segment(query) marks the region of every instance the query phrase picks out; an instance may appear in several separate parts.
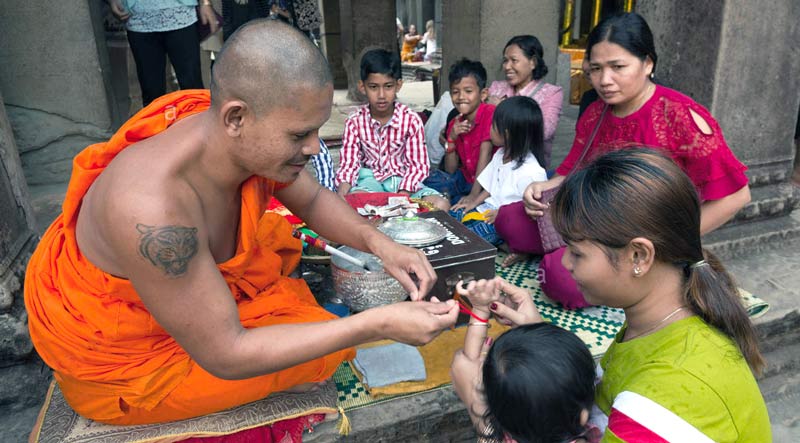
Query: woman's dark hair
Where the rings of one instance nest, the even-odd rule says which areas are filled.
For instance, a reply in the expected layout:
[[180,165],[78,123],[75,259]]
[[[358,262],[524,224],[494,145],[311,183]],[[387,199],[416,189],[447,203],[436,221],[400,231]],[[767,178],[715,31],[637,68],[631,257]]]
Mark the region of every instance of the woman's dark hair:
[[532,77],[534,80],[538,80],[542,78],[549,72],[543,57],[543,48],[541,43],[535,36],[529,35],[519,35],[511,38],[504,47],[503,52],[510,46],[514,45],[518,46],[525,55],[530,59],[534,59],[535,66],[532,72]]
[[456,84],[466,77],[471,76],[475,79],[477,84],[480,89],[484,89],[486,87],[487,75],[486,71],[481,62],[471,60],[466,58],[462,58],[450,66],[448,77],[449,84]]
[[493,125],[497,131],[504,139],[505,154],[516,162],[515,169],[522,165],[528,153],[532,153],[543,168],[544,166],[543,116],[540,108],[536,101],[526,96],[513,96],[504,100],[496,107],[493,117]]
[[[553,201],[552,218],[555,229],[567,240],[574,242],[589,240],[601,246],[616,267],[619,250],[626,247],[633,238],[642,237],[649,239],[654,245],[656,260],[678,267],[684,274],[684,295],[686,304],[707,323],[715,327],[734,340],[753,371],[758,375],[765,364],[759,350],[755,330],[742,304],[734,281],[714,255],[702,248],[700,233],[700,203],[695,187],[688,177],[673,161],[656,150],[638,148],[618,151],[603,155],[587,166],[569,175]],[[703,260],[708,264],[700,266],[691,266]]]
[[537,323],[514,328],[501,335],[489,350],[483,368],[483,388],[488,408],[484,417],[494,434],[485,436],[502,442],[505,432],[519,443],[552,443],[568,441],[582,434],[585,428],[581,423],[581,410],[591,410],[594,398],[594,361],[586,346],[575,334],[548,323]]
[[644,18],[638,14],[631,12],[610,16],[601,21],[590,33],[587,40],[586,53],[591,57],[591,49],[595,44],[605,41],[619,45],[642,61],[649,57],[653,63],[653,73],[655,73],[657,58],[652,32]]

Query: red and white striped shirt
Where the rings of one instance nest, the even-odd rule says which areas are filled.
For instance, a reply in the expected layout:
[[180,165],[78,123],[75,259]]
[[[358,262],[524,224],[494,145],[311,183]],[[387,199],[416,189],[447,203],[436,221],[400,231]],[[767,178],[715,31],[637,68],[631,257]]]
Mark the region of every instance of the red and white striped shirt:
[[371,169],[376,180],[382,181],[392,176],[401,176],[402,180],[398,189],[415,192],[420,189],[422,181],[428,177],[430,169],[429,159],[424,140],[424,126],[419,116],[403,104],[395,102],[393,115],[387,124],[383,126],[371,116],[368,104],[362,106],[347,118],[343,136],[343,145],[340,152],[340,164],[336,178],[337,186],[341,183],[356,184],[359,169],[363,167]]

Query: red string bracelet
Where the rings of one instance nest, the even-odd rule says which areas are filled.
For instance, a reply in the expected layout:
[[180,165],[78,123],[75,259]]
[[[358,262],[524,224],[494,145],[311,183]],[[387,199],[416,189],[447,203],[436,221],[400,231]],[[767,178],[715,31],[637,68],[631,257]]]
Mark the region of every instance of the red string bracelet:
[[480,317],[479,317],[470,310],[462,305],[460,303],[460,312],[466,314],[467,314],[476,320],[482,323],[488,323],[490,319],[484,319]]

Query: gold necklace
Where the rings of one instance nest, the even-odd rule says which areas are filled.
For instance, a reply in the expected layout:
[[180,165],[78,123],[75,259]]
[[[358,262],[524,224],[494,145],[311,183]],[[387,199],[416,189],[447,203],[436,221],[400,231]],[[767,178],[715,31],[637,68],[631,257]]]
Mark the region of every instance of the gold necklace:
[[653,331],[665,322],[667,321],[679,312],[687,308],[685,306],[681,306],[676,309],[670,313],[654,325],[648,329],[642,332],[632,336],[625,338],[626,342],[639,337],[647,334]]

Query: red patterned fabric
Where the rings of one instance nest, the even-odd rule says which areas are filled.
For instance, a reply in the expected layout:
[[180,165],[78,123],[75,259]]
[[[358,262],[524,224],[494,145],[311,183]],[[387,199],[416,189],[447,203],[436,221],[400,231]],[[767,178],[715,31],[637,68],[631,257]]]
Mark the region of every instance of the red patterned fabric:
[[[674,90],[657,85],[654,94],[639,110],[628,116],[621,118],[608,111],[584,160],[584,164],[605,153],[632,147],[650,147],[662,150],[672,158],[692,180],[702,200],[717,200],[736,192],[747,184],[746,167],[733,155],[724,138],[720,126],[707,109],[686,96]],[[601,115],[604,103],[600,99],[589,106],[578,122],[574,143],[568,155],[556,171],[559,175],[567,175],[573,168]],[[695,122],[689,110],[695,112],[707,122],[712,131],[710,135],[703,134]]]
[[189,438],[183,443],[301,443],[303,439],[303,434],[305,429],[312,430],[314,425],[324,421],[326,414],[312,414],[307,416],[284,420],[275,423],[271,425],[267,425],[245,430],[233,434],[222,436]]
[[[467,183],[473,184],[480,171],[477,171],[477,165],[480,155],[480,146],[485,141],[491,141],[490,133],[492,125],[495,106],[487,103],[481,103],[478,108],[475,117],[472,128],[467,132],[460,135],[455,139],[455,148],[461,164],[460,169]],[[453,118],[447,128],[447,138],[453,139],[450,134],[457,119]],[[493,146],[492,155],[496,152],[497,148]]]

